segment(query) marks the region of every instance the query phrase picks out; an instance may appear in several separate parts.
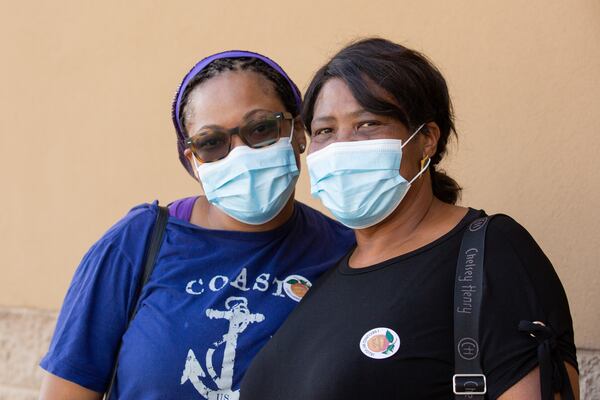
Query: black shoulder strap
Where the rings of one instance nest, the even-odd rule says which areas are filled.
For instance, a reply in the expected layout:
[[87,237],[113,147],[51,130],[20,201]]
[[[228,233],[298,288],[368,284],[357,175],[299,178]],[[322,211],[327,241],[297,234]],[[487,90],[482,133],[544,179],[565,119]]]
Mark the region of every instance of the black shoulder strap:
[[486,379],[481,367],[481,358],[479,340],[479,322],[483,288],[485,237],[488,224],[491,217],[485,216],[470,223],[464,234],[457,263],[454,296],[454,335],[455,373],[453,377],[453,389],[456,399],[467,399],[483,400],[486,392]]
[[163,238],[169,214],[168,208],[159,206],[155,224],[151,234],[150,241],[148,245],[147,252],[145,257],[144,270],[137,288],[135,296],[135,305],[130,312],[129,318],[127,326],[129,326],[129,324],[137,312],[139,307],[139,297],[143,288],[146,284],[154,268],[155,262],[162,243]]
[[[163,238],[168,219],[169,213],[168,208],[159,206],[155,223],[151,233],[150,239],[145,257],[144,265],[144,269],[136,290],[133,305],[126,326],[126,331],[135,316],[139,308],[139,299],[142,289],[146,284],[154,268],[155,262],[162,243]],[[104,398],[106,400],[110,399],[115,381],[117,368],[117,362],[120,351],[120,343],[115,356],[115,361],[111,376],[110,382]]]

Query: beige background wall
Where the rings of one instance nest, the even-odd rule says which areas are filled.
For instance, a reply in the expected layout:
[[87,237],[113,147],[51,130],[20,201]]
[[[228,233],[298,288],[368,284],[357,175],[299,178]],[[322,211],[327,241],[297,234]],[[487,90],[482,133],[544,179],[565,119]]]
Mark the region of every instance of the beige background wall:
[[[178,164],[169,106],[179,80],[198,59],[214,51],[233,48],[253,49],[277,59],[304,90],[313,71],[348,40],[371,35],[381,35],[425,52],[439,66],[447,78],[456,109],[460,144],[452,147],[446,167],[465,188],[463,204],[512,215],[529,229],[553,262],[567,290],[575,323],[577,345],[600,349],[600,267],[600,179],[600,1],[373,1],[134,1],[0,1],[0,210],[0,306],[58,309],[73,272],[84,252],[105,229],[135,204],[159,198],[164,203],[195,193],[198,187]],[[308,182],[305,175],[299,182],[299,199],[319,208],[308,192]]]

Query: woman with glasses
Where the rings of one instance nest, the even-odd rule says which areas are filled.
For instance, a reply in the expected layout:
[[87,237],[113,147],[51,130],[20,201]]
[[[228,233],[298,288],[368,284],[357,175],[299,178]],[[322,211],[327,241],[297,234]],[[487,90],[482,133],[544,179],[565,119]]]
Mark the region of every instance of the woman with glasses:
[[[356,231],[357,245],[315,284],[312,290],[253,361],[241,385],[242,400],[454,399],[540,399],[572,398],[571,385],[578,394],[576,358],[572,322],[565,292],[550,262],[527,231],[510,217],[501,214],[487,220],[484,211],[456,206],[461,187],[437,166],[445,154],[448,138],[454,131],[452,109],[446,82],[436,68],[420,53],[383,39],[369,39],[346,46],[316,73],[305,95],[303,119],[311,138],[307,161],[312,191],[340,222]],[[461,242],[469,230],[469,239],[485,226],[487,230],[484,246],[471,240],[462,252]]]
[[200,184],[202,194],[170,203],[168,222],[152,274],[140,293],[138,311],[127,328],[128,315],[136,305],[134,299],[150,234],[158,211],[157,203],[138,206],[108,231],[86,254],[76,272],[64,302],[50,348],[40,365],[46,370],[41,399],[99,399],[108,388],[114,367],[118,365],[111,393],[112,399],[209,399],[234,400],[238,398],[240,380],[253,357],[307,292],[316,278],[335,263],[354,243],[353,232],[305,205],[294,201],[294,188],[300,170],[299,154],[305,150],[305,134],[299,118],[301,98],[296,86],[277,63],[260,54],[244,51],[227,51],[201,60],[184,78],[173,103],[173,116],[180,159],[185,168]]

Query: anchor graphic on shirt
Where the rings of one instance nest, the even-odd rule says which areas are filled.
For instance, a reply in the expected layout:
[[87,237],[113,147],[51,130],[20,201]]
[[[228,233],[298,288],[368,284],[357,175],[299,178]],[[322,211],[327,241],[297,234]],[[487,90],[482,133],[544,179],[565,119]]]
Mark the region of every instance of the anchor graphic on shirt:
[[[239,390],[232,391],[234,367],[238,335],[244,331],[250,323],[258,323],[264,321],[264,315],[259,313],[251,314],[248,308],[246,298],[232,296],[225,301],[225,311],[210,309],[206,309],[206,314],[209,319],[227,319],[229,323],[229,331],[223,335],[222,340],[214,343],[207,351],[205,358],[207,373],[203,370],[192,349],[189,349],[183,373],[181,377],[181,385],[189,380],[197,391],[207,400],[237,400],[239,396]],[[219,377],[213,365],[213,356],[218,347],[225,343],[223,360]],[[207,374],[219,390],[215,391],[206,386],[201,378],[207,378]]]

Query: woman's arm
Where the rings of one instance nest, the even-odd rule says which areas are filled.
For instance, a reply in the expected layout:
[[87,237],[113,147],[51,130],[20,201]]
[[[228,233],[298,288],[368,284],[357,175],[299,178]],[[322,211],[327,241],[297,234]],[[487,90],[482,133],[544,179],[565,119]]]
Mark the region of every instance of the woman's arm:
[[[540,392],[541,394],[539,371],[539,367],[533,370],[522,379],[500,396],[498,400],[539,400],[541,397]],[[565,362],[566,369],[568,373],[575,400],[579,400],[579,377],[575,368],[570,364]],[[555,394],[555,400],[562,400],[560,394]]]
[[39,400],[62,400],[66,399],[71,400],[99,400],[102,398],[102,394],[88,389],[52,374],[46,372],[42,381],[42,387],[41,385]]

